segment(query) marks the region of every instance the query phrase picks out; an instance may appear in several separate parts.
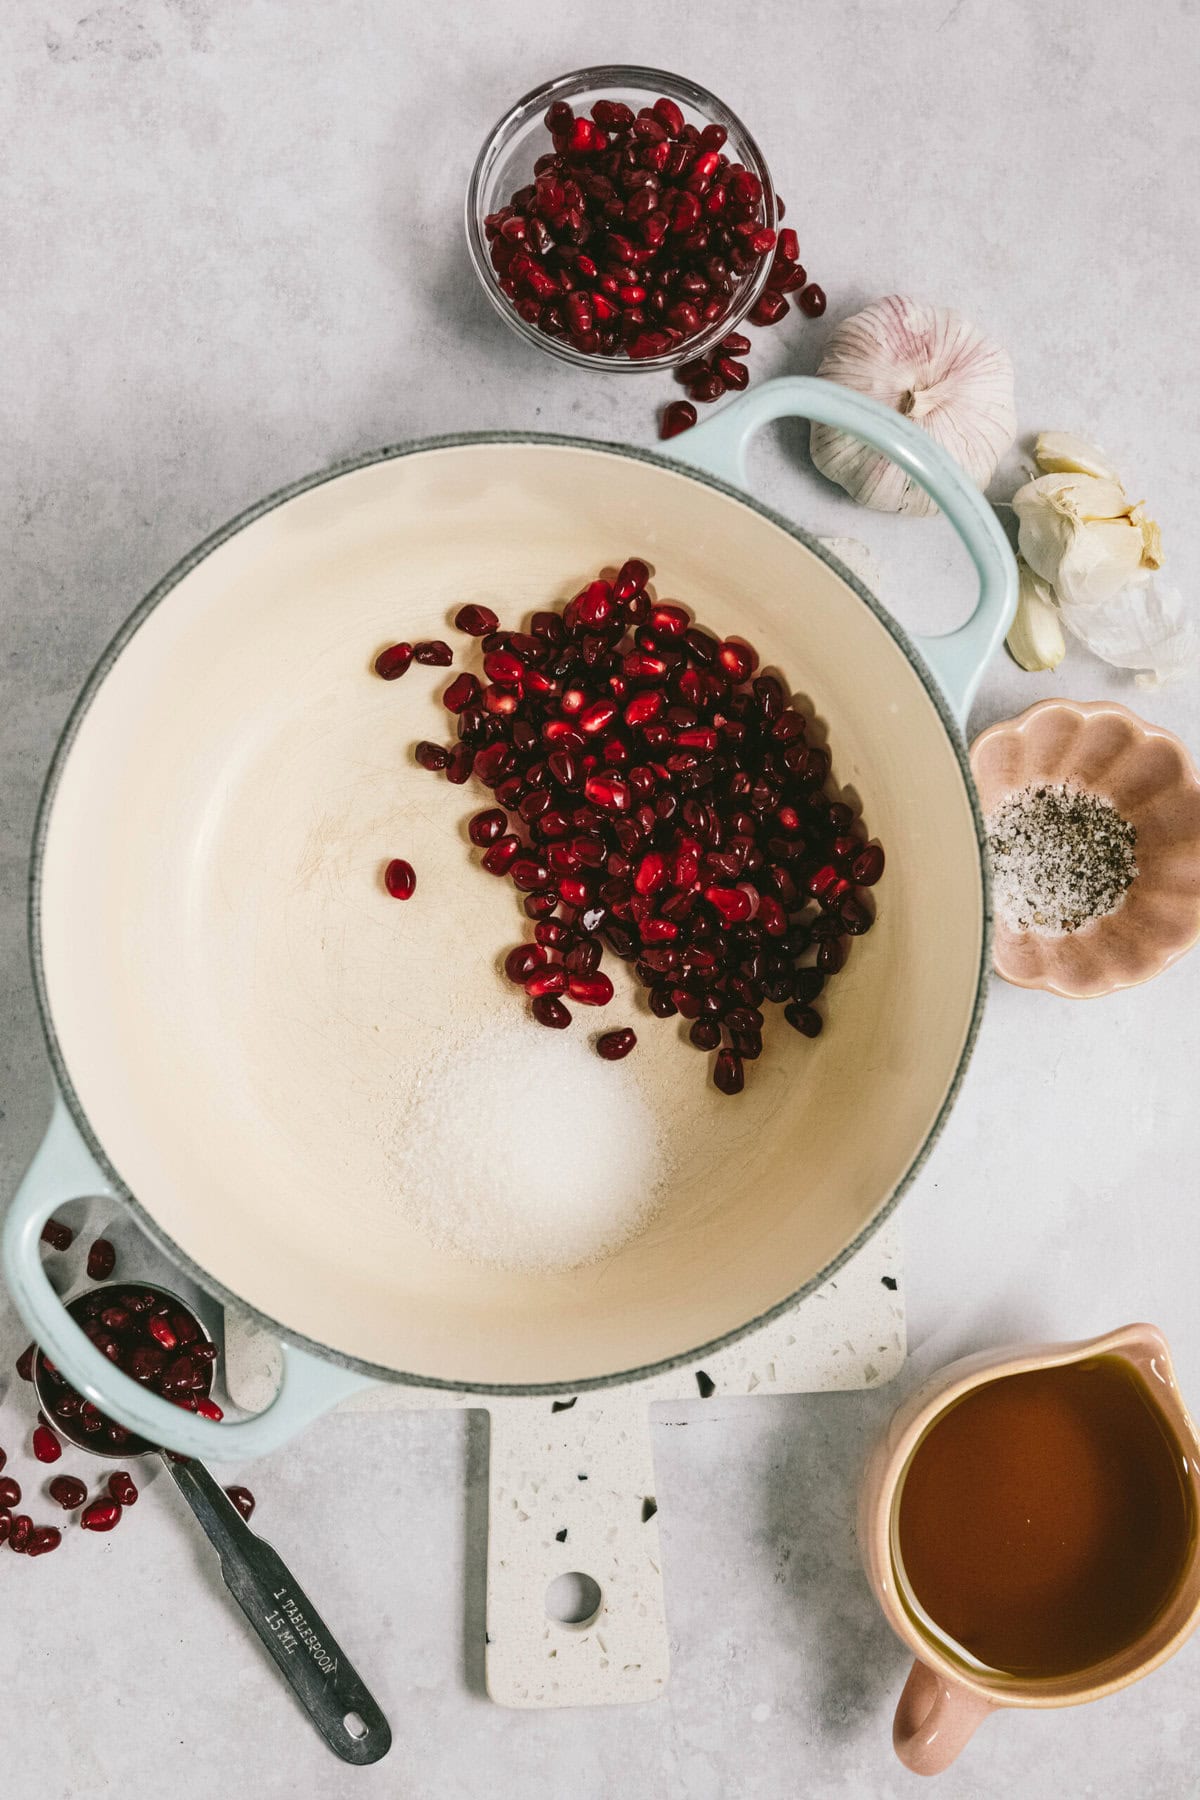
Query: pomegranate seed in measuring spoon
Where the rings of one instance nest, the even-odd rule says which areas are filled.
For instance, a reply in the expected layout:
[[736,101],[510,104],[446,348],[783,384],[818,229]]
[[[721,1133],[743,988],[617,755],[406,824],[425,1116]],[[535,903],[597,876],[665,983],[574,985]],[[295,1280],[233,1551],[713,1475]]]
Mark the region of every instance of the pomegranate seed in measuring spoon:
[[73,1241],[74,1233],[70,1227],[55,1219],[49,1219],[43,1227],[41,1233],[41,1240],[60,1252],[67,1250]]

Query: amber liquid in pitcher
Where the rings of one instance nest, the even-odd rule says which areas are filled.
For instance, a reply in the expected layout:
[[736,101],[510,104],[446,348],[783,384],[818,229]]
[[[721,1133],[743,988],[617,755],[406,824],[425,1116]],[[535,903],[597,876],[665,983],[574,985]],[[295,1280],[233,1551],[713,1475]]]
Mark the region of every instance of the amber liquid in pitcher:
[[910,1593],[942,1633],[988,1669],[1027,1679],[1079,1673],[1140,1638],[1174,1592],[1188,1561],[1196,1526],[1191,1490],[1184,1478],[1184,1453],[1133,1367],[1113,1356],[997,1378],[971,1391],[936,1421],[919,1444],[904,1478],[898,1509],[898,1547]]

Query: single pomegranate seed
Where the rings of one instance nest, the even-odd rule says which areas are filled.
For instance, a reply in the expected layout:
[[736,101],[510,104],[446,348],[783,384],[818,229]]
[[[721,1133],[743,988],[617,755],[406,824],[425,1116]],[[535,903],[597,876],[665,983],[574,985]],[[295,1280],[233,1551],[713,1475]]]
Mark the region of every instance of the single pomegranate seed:
[[374,662],[375,672],[385,680],[393,680],[403,675],[408,669],[414,658],[414,647],[406,642],[394,644],[381,652]]
[[32,1519],[29,1515],[21,1514],[13,1517],[8,1537],[9,1547],[14,1553],[23,1554],[27,1552],[34,1530]]
[[838,910],[841,923],[847,935],[858,936],[865,934],[871,927],[874,921],[873,915],[851,891],[841,899]]
[[102,1414],[89,1402],[84,1402],[80,1409],[78,1416],[81,1427],[88,1435],[93,1436],[105,1429],[105,1420]]
[[785,296],[771,288],[766,288],[751,310],[750,317],[753,322],[761,326],[768,326],[778,322],[787,314],[788,306]]
[[22,1496],[22,1491],[18,1482],[11,1477],[0,1477],[0,1507],[11,1509],[19,1504]]
[[34,1529],[29,1539],[26,1553],[32,1557],[48,1554],[56,1549],[62,1541],[62,1533],[55,1527],[39,1527]]
[[483,637],[497,630],[499,622],[497,615],[489,608],[476,604],[467,604],[460,608],[454,619],[454,624],[457,629],[474,637]]
[[215,1422],[222,1420],[224,1416],[222,1408],[210,1398],[201,1395],[195,1401],[195,1410],[200,1416]]
[[48,1491],[51,1497],[65,1510],[74,1510],[82,1504],[87,1496],[87,1489],[84,1482],[75,1477],[63,1474],[55,1477],[49,1484]]
[[732,1049],[726,1048],[719,1052],[714,1066],[713,1075],[714,1084],[722,1094],[734,1095],[742,1091],[744,1084],[744,1071],[741,1057]]
[[453,660],[452,648],[442,640],[420,641],[413,648],[413,660],[424,665],[442,667],[450,666]]
[[571,1016],[567,1007],[556,996],[544,994],[534,999],[532,1007],[532,1013],[537,1022],[552,1029],[564,1029],[571,1023]]
[[67,1250],[73,1241],[74,1233],[72,1229],[60,1221],[52,1218],[46,1222],[41,1231],[41,1240],[60,1252]]
[[732,640],[724,640],[718,649],[718,662],[734,681],[739,683],[745,680],[757,665],[757,655],[751,646]]
[[613,598],[624,603],[644,591],[650,575],[649,566],[639,558],[630,558],[622,565],[612,584]]
[[7,1454],[1,1445],[0,1447],[0,1471],[2,1471],[7,1461]]
[[617,707],[613,701],[602,700],[594,703],[583,710],[578,716],[578,725],[580,730],[589,734],[594,734],[606,728],[616,716]]
[[521,985],[539,968],[548,961],[545,950],[537,943],[519,945],[510,950],[505,959],[505,972],[511,982]]
[[625,781],[607,777],[591,777],[586,780],[584,788],[585,798],[593,804],[611,812],[626,812],[630,807],[631,791]]
[[692,1024],[689,1031],[689,1038],[695,1046],[705,1051],[710,1051],[718,1047],[722,1037],[721,1027],[715,1020],[701,1017]]
[[255,1509],[256,1502],[253,1493],[246,1487],[239,1485],[235,1485],[224,1488],[225,1493],[240,1513],[243,1520],[248,1521]]
[[481,848],[485,848],[495,842],[504,832],[508,822],[506,813],[498,808],[490,808],[475,814],[468,823],[468,834],[472,843]]
[[845,959],[845,951],[839,939],[835,937],[826,939],[820,942],[817,953],[817,968],[824,974],[836,973],[843,967]]
[[589,976],[579,975],[571,975],[568,980],[567,989],[570,998],[580,1004],[592,1006],[606,1006],[613,998],[613,985],[609,977],[600,971]]
[[87,1276],[94,1281],[104,1281],[111,1276],[115,1267],[116,1253],[113,1245],[108,1239],[100,1238],[93,1242],[89,1249],[86,1268]]
[[820,317],[825,311],[827,303],[826,295],[818,284],[809,284],[803,288],[798,297],[798,303],[802,311],[810,318]]
[[754,905],[749,895],[740,888],[713,887],[704,889],[704,897],[720,916],[722,923],[727,926],[750,919],[754,910]]
[[83,1511],[80,1517],[80,1523],[83,1529],[96,1532],[104,1532],[111,1531],[119,1521],[122,1511],[121,1505],[113,1499],[98,1499],[91,1502]]
[[30,1344],[21,1353],[16,1360],[15,1366],[20,1378],[28,1382],[33,1380],[33,1366],[36,1353],[36,1345]]
[[519,838],[510,833],[494,840],[481,859],[483,867],[491,874],[501,876],[507,874],[522,847]]
[[559,965],[548,965],[535,969],[526,979],[523,985],[528,996],[533,999],[548,995],[560,995],[567,990],[568,979],[565,969]]
[[885,860],[883,848],[878,845],[871,844],[862,849],[854,858],[850,865],[850,877],[857,886],[870,886],[875,884],[882,874]]
[[447,780],[456,785],[464,784],[471,774],[474,762],[474,751],[466,745],[460,743],[452,750],[446,770]]
[[165,1318],[154,1316],[148,1322],[147,1328],[149,1333],[163,1349],[174,1349],[177,1345],[177,1336]]
[[387,892],[396,899],[406,900],[415,892],[416,876],[412,865],[403,859],[393,859],[387,865],[384,872],[384,879]]
[[472,673],[464,672],[453,681],[443,695],[443,706],[451,713],[460,714],[477,699],[481,691],[480,683]]
[[108,1491],[112,1499],[124,1508],[134,1505],[138,1498],[138,1490],[130,1474],[122,1469],[110,1474],[108,1485]]
[[602,1034],[596,1042],[596,1051],[601,1058],[612,1061],[621,1060],[631,1052],[637,1041],[636,1034],[632,1028],[625,1028]]
[[43,1463],[51,1463],[60,1459],[62,1452],[61,1443],[56,1434],[46,1424],[36,1426],[32,1436],[32,1447],[36,1459]]
[[661,440],[669,439],[695,426],[698,418],[696,408],[691,402],[680,400],[671,403],[665,407],[661,417],[659,435]]
[[749,372],[744,364],[728,356],[719,356],[714,363],[714,373],[719,376],[727,390],[744,390],[748,384]]
[[813,1039],[820,1034],[823,1024],[821,1015],[809,1006],[793,1002],[784,1007],[784,1017],[792,1027],[803,1035]]

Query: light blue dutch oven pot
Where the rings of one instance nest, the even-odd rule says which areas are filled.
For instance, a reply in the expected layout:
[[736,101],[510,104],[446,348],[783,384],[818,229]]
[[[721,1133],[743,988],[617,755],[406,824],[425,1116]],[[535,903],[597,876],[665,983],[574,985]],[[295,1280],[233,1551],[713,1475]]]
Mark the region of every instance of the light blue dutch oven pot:
[[[52,1123],[6,1215],[4,1274],[26,1325],[60,1370],[103,1411],[154,1442],[215,1461],[267,1452],[357,1387],[378,1379],[507,1394],[582,1391],[655,1371],[725,1344],[824,1282],[889,1212],[927,1154],[952,1103],[976,1032],[989,961],[987,885],[980,822],[960,732],[983,669],[1015,610],[1016,565],[992,510],[944,452],[897,414],[821,380],[766,382],[659,455],[554,436],[482,435],[390,448],[298,483],[255,506],[200,546],[141,603],[102,658],[69,718],[44,791],[32,859],[31,938],[35,983],[57,1085]],[[436,679],[415,665],[401,685],[378,682],[370,661],[385,642],[441,636],[458,604],[486,599],[509,621],[635,553],[652,563],[657,593],[685,601],[709,627],[746,636],[781,666],[830,740],[834,774],[888,850],[877,925],[854,949],[830,996],[828,1030],[812,1045],[774,1027],[741,1097],[719,1097],[665,1023],[640,1031],[638,1074],[687,1145],[666,1206],[647,1231],[605,1262],[551,1274],[481,1266],[413,1229],[397,1188],[397,1134],[429,1058],[470,1037],[495,956],[514,938],[512,893],[470,871],[458,819],[473,796],[438,784],[406,755],[412,740],[445,735]],[[244,1307],[285,1341],[284,1382],[258,1417],[219,1424],[182,1412],[113,1368],[71,1321],[41,1267],[41,1226],[64,1202],[98,1194],[120,1200],[167,1255],[215,1295]],[[744,494],[747,441],[766,422],[796,415],[843,428],[886,452],[932,496],[971,554],[980,589],[968,622],[939,639],[910,638],[826,548]],[[381,892],[380,862],[401,852],[419,869],[418,895],[401,909]],[[632,985],[610,1012],[631,1011]]]

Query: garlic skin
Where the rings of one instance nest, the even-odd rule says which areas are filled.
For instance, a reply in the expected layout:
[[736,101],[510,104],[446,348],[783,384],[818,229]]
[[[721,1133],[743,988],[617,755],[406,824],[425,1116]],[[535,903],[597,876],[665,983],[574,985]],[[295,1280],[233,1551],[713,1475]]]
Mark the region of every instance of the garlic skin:
[[1065,655],[1066,643],[1052,591],[1022,558],[1018,558],[1019,587],[1017,611],[1006,640],[1010,653],[1021,668],[1029,672],[1040,672],[1054,669]]
[[[1016,435],[1013,368],[1008,355],[956,312],[891,295],[874,303],[835,328],[817,374],[862,393],[909,417],[946,450],[982,490]],[[939,509],[924,491],[887,457],[837,428],[813,423],[809,448],[815,466],[863,505],[883,511],[926,517]]]
[[1161,546],[1157,524],[1146,518],[1141,503],[1130,503],[1118,480],[1073,472],[1045,473],[1019,489],[1011,502],[1019,520],[1018,549],[1035,573],[1054,588],[1063,605],[1082,606],[1106,603],[1136,579],[1143,578],[1161,565]]
[[1172,684],[1191,674],[1200,661],[1200,628],[1178,589],[1169,587],[1151,575],[1132,584],[1107,601],[1083,606],[1062,604],[1059,615],[1069,631],[1097,656],[1114,667],[1134,671],[1137,687],[1152,688]]

